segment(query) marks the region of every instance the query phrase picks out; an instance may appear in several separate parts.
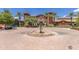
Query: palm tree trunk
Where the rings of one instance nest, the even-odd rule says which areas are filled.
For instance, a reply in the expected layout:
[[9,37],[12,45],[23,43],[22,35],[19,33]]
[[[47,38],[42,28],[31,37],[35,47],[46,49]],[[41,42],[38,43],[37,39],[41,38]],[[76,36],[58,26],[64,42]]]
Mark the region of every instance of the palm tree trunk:
[[49,23],[49,16],[47,16],[46,25],[47,27]]
[[72,23],[73,25],[72,20],[72,16],[71,19],[71,26],[73,26]]
[[54,24],[55,22],[55,16],[54,18]]

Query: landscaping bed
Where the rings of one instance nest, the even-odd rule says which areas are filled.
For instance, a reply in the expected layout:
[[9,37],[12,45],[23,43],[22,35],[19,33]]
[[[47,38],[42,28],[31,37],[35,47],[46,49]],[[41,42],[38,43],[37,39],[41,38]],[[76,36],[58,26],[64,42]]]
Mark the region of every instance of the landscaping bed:
[[79,32],[79,27],[74,27],[70,29],[78,30]]

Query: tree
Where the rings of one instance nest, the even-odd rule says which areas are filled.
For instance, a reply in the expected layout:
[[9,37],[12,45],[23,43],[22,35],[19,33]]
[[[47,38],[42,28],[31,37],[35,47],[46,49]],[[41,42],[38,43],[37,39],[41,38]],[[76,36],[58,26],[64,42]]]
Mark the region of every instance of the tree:
[[71,20],[71,26],[73,26],[73,19],[74,13],[72,12],[68,14],[70,15],[69,16]]
[[45,15],[47,18],[46,22],[46,26],[48,26],[49,22],[49,19],[51,15],[49,13],[45,13]]
[[55,23],[55,19],[57,15],[55,14],[57,13],[53,13],[52,15]]
[[22,14],[19,12],[17,12],[16,16],[19,17],[19,21],[21,18]]
[[76,23],[78,27],[79,25],[79,11],[77,14]]
[[19,12],[18,11],[16,15],[18,18],[19,26],[21,26],[20,22],[22,14]]
[[0,13],[0,23],[2,23],[8,25],[12,25],[14,21],[14,19],[12,15],[9,10],[4,10],[4,11]]
[[26,20],[24,21],[26,26],[28,26],[29,25],[35,27],[33,26],[37,26],[37,21],[36,17],[32,16],[28,16],[24,19]]
[[47,13],[45,13],[45,15],[47,18],[47,25],[49,24],[49,20],[51,16],[53,22],[55,22],[56,14],[57,13],[51,12]]
[[2,13],[0,13],[0,24],[4,24],[5,22],[4,18]]

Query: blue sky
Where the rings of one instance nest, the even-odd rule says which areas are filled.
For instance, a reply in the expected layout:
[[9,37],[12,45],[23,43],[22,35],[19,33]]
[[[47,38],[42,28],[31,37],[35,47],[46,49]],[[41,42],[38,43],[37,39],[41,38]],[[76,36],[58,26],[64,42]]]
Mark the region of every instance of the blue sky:
[[[61,16],[62,17],[70,13],[71,12],[73,12],[77,10],[78,12],[78,8],[7,8],[5,9],[9,9],[13,15],[16,15],[16,12],[21,12],[22,13],[27,12],[31,14],[32,15],[36,15],[43,14],[47,12],[56,12],[58,16]],[[1,12],[6,8],[0,8],[0,12]]]

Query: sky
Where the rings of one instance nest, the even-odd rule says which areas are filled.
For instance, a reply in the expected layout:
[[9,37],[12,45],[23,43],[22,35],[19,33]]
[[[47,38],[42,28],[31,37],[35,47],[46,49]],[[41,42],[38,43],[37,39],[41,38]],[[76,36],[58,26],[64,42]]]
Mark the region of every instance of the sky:
[[47,12],[55,12],[58,16],[63,17],[67,15],[71,12],[75,12],[79,11],[79,9],[77,8],[0,8],[0,12],[1,12],[5,9],[11,10],[10,11],[13,15],[14,16],[15,16],[17,12],[21,12],[22,13],[27,12],[31,14],[32,15],[36,15],[43,14]]

